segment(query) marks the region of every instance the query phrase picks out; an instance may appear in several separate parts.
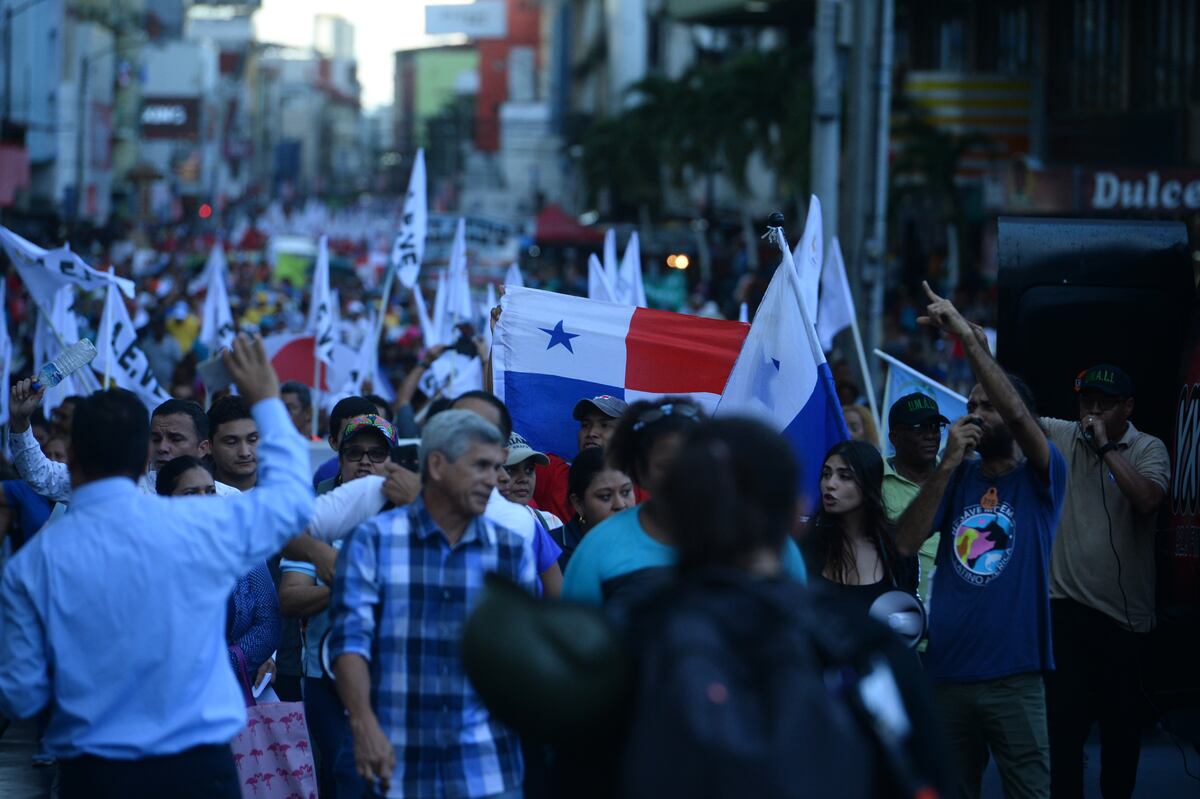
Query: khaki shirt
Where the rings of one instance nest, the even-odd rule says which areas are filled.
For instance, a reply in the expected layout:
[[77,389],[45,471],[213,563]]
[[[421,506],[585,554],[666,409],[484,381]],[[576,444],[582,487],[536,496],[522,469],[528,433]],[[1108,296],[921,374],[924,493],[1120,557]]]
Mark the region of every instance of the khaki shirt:
[[[886,512],[890,521],[895,522],[916,497],[920,490],[920,485],[904,477],[895,471],[892,459],[885,459],[882,492]],[[928,606],[930,584],[934,570],[940,537],[939,532],[935,532],[922,545],[918,553],[920,573],[918,589],[919,595]]]
[[[1138,514],[1106,466],[1083,437],[1077,422],[1043,418],[1042,425],[1067,460],[1069,472],[1067,494],[1055,537],[1050,574],[1051,598],[1068,598],[1102,612],[1124,625],[1131,623],[1137,632],[1148,632],[1155,626],[1155,574],[1154,541],[1156,514]],[[1166,490],[1169,472],[1169,454],[1162,440],[1138,430],[1131,424],[1118,444],[1120,456],[1126,458],[1138,473]],[[1119,557],[1120,580],[1118,584],[1118,563],[1113,548]],[[1112,542],[1108,534],[1111,516]],[[1128,601],[1128,622],[1124,605]]]

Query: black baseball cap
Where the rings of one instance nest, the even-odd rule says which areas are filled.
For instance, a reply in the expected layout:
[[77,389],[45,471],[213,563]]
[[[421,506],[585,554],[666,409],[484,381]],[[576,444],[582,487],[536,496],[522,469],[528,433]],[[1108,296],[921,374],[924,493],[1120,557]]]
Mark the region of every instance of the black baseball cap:
[[607,395],[600,395],[592,398],[585,398],[578,401],[573,410],[573,418],[578,421],[582,421],[584,414],[593,409],[612,418],[619,418],[627,409],[627,403],[620,399]]
[[891,407],[888,416],[889,428],[917,426],[935,420],[947,425],[950,421],[941,413],[935,400],[924,394],[915,392],[899,398]]
[[1132,397],[1134,388],[1132,379],[1124,370],[1112,364],[1102,363],[1084,370],[1077,375],[1075,382],[1075,391],[1079,393],[1090,390],[1094,390],[1111,396],[1124,397]]

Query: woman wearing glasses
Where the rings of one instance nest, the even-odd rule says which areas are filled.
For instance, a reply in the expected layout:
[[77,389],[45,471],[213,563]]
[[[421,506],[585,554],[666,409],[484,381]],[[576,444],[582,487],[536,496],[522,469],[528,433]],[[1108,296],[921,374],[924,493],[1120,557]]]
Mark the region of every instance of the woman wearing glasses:
[[[686,437],[705,417],[697,404],[687,398],[667,397],[658,400],[633,403],[621,418],[609,443],[607,453],[609,466],[632,477],[635,484],[649,493],[650,497],[640,505],[618,513],[592,529],[575,550],[564,576],[563,597],[591,603],[626,607],[660,586],[671,576],[677,555],[664,506],[657,497]],[[783,569],[801,582],[805,579],[804,565],[794,542],[789,537],[782,553]]]

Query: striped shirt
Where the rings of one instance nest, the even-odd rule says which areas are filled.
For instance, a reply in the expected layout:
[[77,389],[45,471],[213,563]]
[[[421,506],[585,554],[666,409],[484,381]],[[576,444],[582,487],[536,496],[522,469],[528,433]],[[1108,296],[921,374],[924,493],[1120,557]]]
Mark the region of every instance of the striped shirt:
[[330,651],[332,659],[344,653],[357,653],[370,663],[372,704],[381,726],[396,749],[397,763],[388,797],[486,797],[522,786],[523,766],[517,735],[491,717],[466,677],[461,655],[461,633],[469,613],[483,593],[485,573],[496,572],[535,592],[538,580],[530,541],[484,517],[474,519],[453,547],[428,513],[422,497],[413,503],[378,515],[358,527],[339,555],[332,599],[333,627]]

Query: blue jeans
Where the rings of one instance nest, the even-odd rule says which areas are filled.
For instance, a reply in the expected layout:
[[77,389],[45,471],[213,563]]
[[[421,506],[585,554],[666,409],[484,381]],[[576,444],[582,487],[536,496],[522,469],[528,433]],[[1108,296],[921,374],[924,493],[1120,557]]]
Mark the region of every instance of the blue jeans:
[[[334,766],[342,740],[349,737],[349,726],[342,704],[331,681],[324,678],[304,677],[302,684],[304,705],[308,731],[315,757],[319,792],[322,799],[332,799],[343,795],[335,789]],[[346,799],[353,799],[353,795],[348,795]]]

